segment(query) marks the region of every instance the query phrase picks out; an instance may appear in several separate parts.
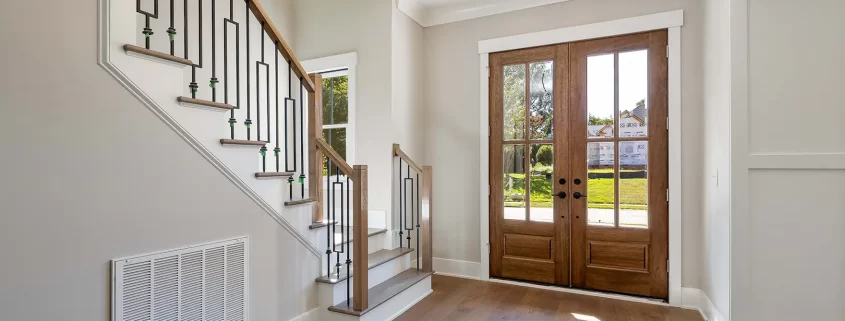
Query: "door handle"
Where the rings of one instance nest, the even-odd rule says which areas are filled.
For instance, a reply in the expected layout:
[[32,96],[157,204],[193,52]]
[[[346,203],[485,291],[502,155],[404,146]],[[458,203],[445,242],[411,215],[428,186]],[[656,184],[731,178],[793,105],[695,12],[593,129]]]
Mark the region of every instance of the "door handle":
[[565,199],[566,197],[567,196],[565,192],[560,192],[556,194],[556,196],[562,199]]
[[576,192],[572,194],[575,199],[586,198],[587,198],[587,196],[580,193],[580,192]]

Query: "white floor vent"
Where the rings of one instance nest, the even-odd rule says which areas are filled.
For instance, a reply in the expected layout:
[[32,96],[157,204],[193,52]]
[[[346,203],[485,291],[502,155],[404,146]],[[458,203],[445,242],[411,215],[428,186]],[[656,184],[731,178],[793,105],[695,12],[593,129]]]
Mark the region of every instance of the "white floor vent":
[[113,286],[112,301],[113,321],[248,321],[247,296],[248,272],[248,239],[243,237],[235,239],[182,248],[140,256],[113,260]]

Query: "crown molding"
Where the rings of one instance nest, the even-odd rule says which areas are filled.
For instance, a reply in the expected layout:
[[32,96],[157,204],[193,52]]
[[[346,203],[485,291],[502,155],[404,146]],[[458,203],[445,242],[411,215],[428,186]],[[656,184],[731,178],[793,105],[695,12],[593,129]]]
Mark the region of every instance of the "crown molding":
[[483,17],[514,11],[546,5],[568,1],[570,0],[471,0],[439,6],[426,6],[419,0],[397,0],[397,5],[398,9],[410,17],[422,26],[427,27]]

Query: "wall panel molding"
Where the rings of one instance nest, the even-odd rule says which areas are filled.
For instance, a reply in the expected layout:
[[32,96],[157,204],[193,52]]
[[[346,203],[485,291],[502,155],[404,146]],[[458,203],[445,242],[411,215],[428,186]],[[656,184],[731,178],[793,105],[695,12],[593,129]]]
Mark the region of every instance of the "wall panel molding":
[[811,169],[834,170],[845,170],[845,153],[788,153],[786,154],[752,154],[748,155],[748,169]]

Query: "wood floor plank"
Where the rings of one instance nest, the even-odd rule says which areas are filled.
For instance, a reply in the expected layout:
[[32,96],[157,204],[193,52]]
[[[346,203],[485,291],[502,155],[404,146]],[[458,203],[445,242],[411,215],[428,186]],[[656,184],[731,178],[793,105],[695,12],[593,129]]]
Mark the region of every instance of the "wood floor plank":
[[560,321],[581,321],[585,320],[614,321],[704,321],[697,311],[658,305],[620,300],[507,284],[433,275],[432,280],[433,293],[400,316],[395,320],[402,321],[506,321],[510,320],[541,321],[549,320]]

